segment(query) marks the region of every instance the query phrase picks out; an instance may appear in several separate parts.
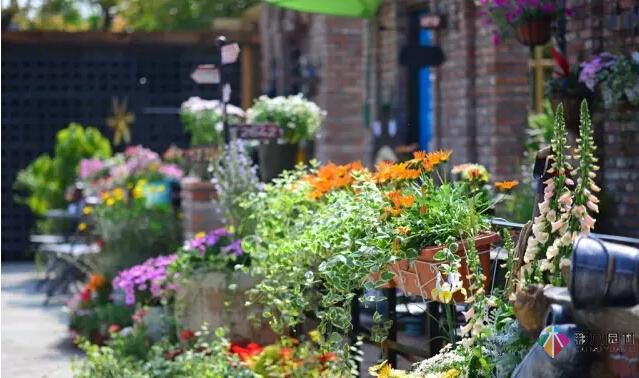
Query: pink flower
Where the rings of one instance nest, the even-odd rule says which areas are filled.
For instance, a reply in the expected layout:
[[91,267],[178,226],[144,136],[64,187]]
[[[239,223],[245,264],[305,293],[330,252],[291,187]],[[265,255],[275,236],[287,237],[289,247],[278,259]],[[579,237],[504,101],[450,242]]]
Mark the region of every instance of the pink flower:
[[83,159],[80,163],[80,178],[85,179],[92,176],[103,168],[103,162],[98,159]]
[[564,205],[565,206],[569,206],[571,205],[573,200],[572,197],[571,193],[567,191],[562,194],[558,200],[560,204]]
[[178,167],[177,165],[173,164],[162,164],[158,170],[158,172],[167,177],[172,178],[178,179],[183,178],[184,174],[183,170]]

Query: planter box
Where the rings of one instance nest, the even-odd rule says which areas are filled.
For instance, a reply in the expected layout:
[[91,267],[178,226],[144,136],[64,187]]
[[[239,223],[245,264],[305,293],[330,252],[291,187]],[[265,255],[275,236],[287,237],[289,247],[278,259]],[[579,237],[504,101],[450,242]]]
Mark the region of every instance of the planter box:
[[[207,273],[193,276],[188,282],[181,283],[176,290],[175,305],[176,326],[178,335],[185,329],[196,331],[200,329],[205,322],[208,326],[209,330],[213,331],[220,327],[226,327],[230,330],[228,335],[231,340],[248,340],[264,344],[272,343],[275,339],[275,335],[261,317],[261,309],[257,306],[245,307],[246,297],[246,292],[256,284],[256,279],[244,273],[234,273],[230,275],[218,272],[209,272]],[[237,289],[231,293],[227,288],[229,284],[228,277],[232,277],[232,283],[237,284]],[[256,321],[257,325],[250,320],[252,314]]]
[[[420,296],[426,299],[432,300],[431,292],[436,286],[436,279],[439,267],[443,262],[434,259],[434,255],[443,248],[441,247],[428,247],[423,249],[417,259],[413,261],[403,260],[391,265],[390,269],[396,276],[386,284],[386,287],[398,287],[408,294]],[[483,272],[486,278],[484,285],[487,292],[489,287],[490,267],[490,248],[492,244],[500,240],[500,235],[494,232],[479,235],[475,240],[475,244],[479,257]],[[467,276],[469,273],[465,255],[465,247],[461,242],[459,248],[456,253],[462,258],[459,272],[463,282],[463,287],[468,289],[470,285]],[[464,295],[458,291],[453,297],[456,303],[461,303],[465,301]],[[372,278],[378,278],[378,276],[373,275]]]

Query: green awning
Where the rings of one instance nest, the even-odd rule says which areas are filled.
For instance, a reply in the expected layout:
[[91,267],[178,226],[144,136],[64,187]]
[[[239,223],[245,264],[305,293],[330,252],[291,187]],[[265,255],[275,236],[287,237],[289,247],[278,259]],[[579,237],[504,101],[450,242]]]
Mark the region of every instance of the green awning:
[[285,8],[303,12],[352,17],[369,18],[376,14],[382,0],[266,0],[267,3]]

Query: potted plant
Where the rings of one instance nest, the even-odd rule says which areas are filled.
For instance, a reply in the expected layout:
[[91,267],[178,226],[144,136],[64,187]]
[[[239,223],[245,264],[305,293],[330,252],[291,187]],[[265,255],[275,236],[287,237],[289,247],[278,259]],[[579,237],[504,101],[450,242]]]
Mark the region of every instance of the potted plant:
[[[223,115],[222,103],[218,100],[205,100],[199,97],[191,97],[181,105],[180,115],[185,131],[191,135],[190,143],[191,148],[188,154],[192,173],[201,178],[205,177],[209,161],[213,157],[217,155],[219,147],[224,144]],[[244,118],[244,111],[240,108],[230,104],[226,104],[227,123],[236,123]]]
[[551,34],[551,24],[553,20],[559,17],[562,13],[566,13],[566,9],[562,7],[563,2],[556,0],[539,0],[531,1],[509,0],[480,0],[476,3],[482,8],[481,11],[485,18],[486,22],[495,26],[493,33],[493,43],[498,44],[502,38],[514,35],[519,42],[527,46],[534,46],[546,44],[550,40]]
[[581,65],[576,64],[571,67],[567,59],[555,48],[550,49],[554,61],[559,66],[559,70],[554,72],[554,76],[547,86],[547,92],[551,100],[552,107],[548,110],[551,115],[553,110],[561,102],[563,105],[566,123],[569,130],[577,133],[579,128],[579,121],[580,105],[582,100],[586,99],[591,107],[594,94],[592,89],[579,79],[581,75]]
[[621,55],[617,56],[605,52],[591,58],[591,59],[580,64],[579,82],[583,84],[592,91],[597,91],[606,110],[621,105],[639,106],[639,52],[635,52],[630,56]]
[[[310,313],[318,314],[320,329],[334,348],[341,339],[336,330],[348,331],[350,327],[350,306],[356,292],[361,289],[379,287],[392,279],[407,291],[406,273],[417,275],[416,268],[421,270],[436,291],[426,289],[425,283],[416,283],[416,293],[449,304],[454,293],[466,291],[469,299],[476,290],[485,289],[485,277],[475,245],[478,237],[480,245],[498,239],[494,235],[484,238],[489,231],[488,212],[493,201],[485,184],[482,171],[475,165],[467,165],[464,175],[468,179],[448,182],[441,179],[443,173],[436,168],[449,160],[451,151],[437,151],[432,153],[416,152],[412,161],[393,164],[381,162],[373,173],[365,169],[359,163],[315,165],[286,173],[271,184],[265,185],[263,192],[252,194],[245,204],[256,221],[255,236],[246,239],[245,246],[254,258],[252,266],[264,279],[252,292],[252,299],[265,305],[265,313],[276,330],[282,331],[305,321]],[[460,271],[463,260],[467,261],[468,273],[478,280],[467,280]],[[388,326],[380,323],[372,338],[378,340]],[[466,253],[456,254],[461,247],[466,246]],[[439,248],[422,252],[429,245]],[[499,183],[505,188],[517,183]],[[473,256],[471,264],[467,256]]]
[[252,107],[247,110],[247,119],[249,123],[273,123],[282,129],[282,136],[281,140],[275,140],[260,144],[258,150],[261,175],[264,181],[270,181],[284,170],[293,168],[297,162],[305,159],[300,157],[300,143],[310,141],[320,130],[325,113],[315,103],[305,99],[302,94],[285,97],[281,96],[273,98],[262,96],[255,101]]
[[237,270],[241,267],[247,266],[250,260],[242,248],[242,241],[225,228],[219,228],[206,233],[198,233],[178,251],[176,260],[171,264],[169,270],[177,285],[175,300],[175,315],[178,334],[186,329],[199,329],[204,323],[213,328],[225,326],[230,328],[232,337],[257,340],[261,342],[267,341],[271,336],[267,329],[253,326],[249,320],[254,317],[255,308],[246,307],[244,293],[257,283],[249,274]]

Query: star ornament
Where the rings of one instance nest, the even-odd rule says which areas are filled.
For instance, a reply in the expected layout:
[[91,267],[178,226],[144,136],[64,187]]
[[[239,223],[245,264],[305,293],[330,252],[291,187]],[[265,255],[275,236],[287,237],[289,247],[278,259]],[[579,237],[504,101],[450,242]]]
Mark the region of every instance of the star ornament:
[[130,143],[131,138],[130,127],[135,121],[135,116],[132,112],[127,112],[127,99],[124,99],[121,103],[115,96],[112,100],[112,114],[106,121],[108,127],[112,129],[114,133],[113,140],[114,145],[118,145],[123,142],[126,144]]

